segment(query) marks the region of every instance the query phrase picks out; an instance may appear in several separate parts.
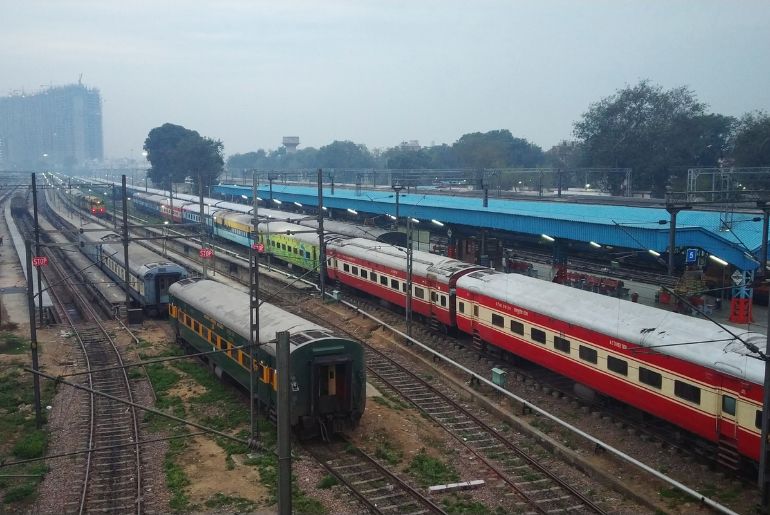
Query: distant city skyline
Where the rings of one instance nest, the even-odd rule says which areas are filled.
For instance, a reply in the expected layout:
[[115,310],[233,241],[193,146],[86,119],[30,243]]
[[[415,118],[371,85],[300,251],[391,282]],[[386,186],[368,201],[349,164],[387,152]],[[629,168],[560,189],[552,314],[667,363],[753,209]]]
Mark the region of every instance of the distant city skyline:
[[322,146],[337,140],[349,140],[375,148],[389,148],[410,140],[451,144],[466,133],[505,129],[546,149],[572,136],[572,125],[593,103],[645,78],[667,89],[686,85],[715,112],[736,117],[753,110],[770,110],[770,53],[767,49],[770,3],[765,0],[677,2],[658,0],[576,2],[568,0],[535,1],[481,0],[472,4],[453,0],[394,1],[352,0],[257,2],[246,0],[163,2],[140,0],[129,5],[93,0],[22,2],[7,5],[0,20],[1,97],[20,90],[34,93],[45,87],[79,82],[98,88],[103,96],[104,152],[106,158],[138,158],[149,130],[170,121],[224,142],[226,155],[280,147],[283,136],[300,136],[300,148]]

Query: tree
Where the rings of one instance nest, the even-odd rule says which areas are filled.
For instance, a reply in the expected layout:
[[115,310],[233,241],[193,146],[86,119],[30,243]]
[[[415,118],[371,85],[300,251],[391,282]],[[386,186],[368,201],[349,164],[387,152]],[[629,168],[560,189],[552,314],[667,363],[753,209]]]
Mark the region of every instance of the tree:
[[375,161],[365,145],[360,145],[350,141],[335,141],[330,144],[322,147],[318,151],[316,158],[317,166],[323,168],[372,168]]
[[565,170],[577,168],[583,165],[584,158],[583,154],[584,150],[582,144],[577,141],[567,141],[565,139],[544,153],[545,163],[553,168]]
[[[706,104],[699,102],[693,92],[684,86],[668,90],[644,80],[635,86],[624,88],[592,105],[574,125],[574,132],[584,150],[583,166],[633,168],[634,187],[651,189],[654,195],[662,197],[672,177],[672,170],[690,166],[714,166],[720,153],[727,146],[732,120],[728,117],[706,113]],[[616,194],[620,188],[620,178],[610,180],[610,189]]]
[[516,138],[507,130],[497,130],[484,133],[472,133],[463,135],[452,147],[455,155],[461,166],[475,168],[498,168],[521,167],[533,167],[543,163],[543,153],[541,148],[521,138]]
[[736,166],[749,167],[770,166],[770,116],[767,112],[759,111],[745,114],[737,123],[734,138],[732,142],[732,157]]
[[156,184],[164,188],[170,188],[171,182],[183,182],[188,175],[197,186],[199,177],[205,185],[217,179],[223,168],[223,145],[221,141],[203,137],[196,131],[190,130],[178,125],[167,123],[162,126],[152,129],[145,140],[144,149],[147,153],[147,158],[151,165],[146,175]]
[[412,150],[406,150],[399,147],[394,147],[387,150],[384,154],[386,168],[391,169],[398,169],[402,170],[411,169],[424,169],[431,168],[431,161],[430,157],[424,149]]

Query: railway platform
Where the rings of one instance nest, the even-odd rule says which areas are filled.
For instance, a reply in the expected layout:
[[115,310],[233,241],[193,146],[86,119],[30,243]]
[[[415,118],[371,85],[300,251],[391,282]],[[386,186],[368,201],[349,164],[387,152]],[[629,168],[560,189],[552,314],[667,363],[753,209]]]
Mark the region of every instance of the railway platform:
[[10,210],[10,199],[2,204],[3,214],[0,218],[0,235],[3,239],[3,246],[0,246],[0,303],[2,307],[0,325],[17,324],[21,327],[27,327],[29,322],[26,280],[19,256],[15,249],[10,227],[12,220]]

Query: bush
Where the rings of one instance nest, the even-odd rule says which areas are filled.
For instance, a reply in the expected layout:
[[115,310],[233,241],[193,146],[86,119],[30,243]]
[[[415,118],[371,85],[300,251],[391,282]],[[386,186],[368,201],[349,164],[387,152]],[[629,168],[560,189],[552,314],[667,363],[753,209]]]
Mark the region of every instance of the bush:
[[36,485],[32,483],[27,483],[7,490],[4,496],[3,501],[6,503],[11,503],[21,501],[26,499],[34,495],[36,491]]
[[15,456],[22,459],[28,459],[42,457],[46,447],[47,441],[47,437],[46,433],[40,430],[36,430],[28,433],[20,440],[15,444],[12,451]]
[[338,482],[336,477],[330,474],[327,474],[320,480],[317,486],[320,489],[328,489],[340,483]]

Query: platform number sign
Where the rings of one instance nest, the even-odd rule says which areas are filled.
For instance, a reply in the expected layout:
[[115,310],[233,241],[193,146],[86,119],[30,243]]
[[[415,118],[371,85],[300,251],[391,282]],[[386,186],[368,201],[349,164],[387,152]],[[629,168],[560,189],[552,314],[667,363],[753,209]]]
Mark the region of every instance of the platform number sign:
[[253,243],[251,248],[259,253],[263,253],[264,251],[264,244],[262,243]]
[[207,258],[205,259],[212,258],[214,254],[214,253],[213,249],[209,248],[201,248],[199,251],[199,256],[202,258]]
[[38,267],[47,266],[48,264],[48,258],[45,256],[36,256],[32,258],[32,265],[37,268]]
[[697,249],[692,248],[688,248],[686,251],[686,260],[685,260],[687,264],[692,264],[696,262],[697,260]]

